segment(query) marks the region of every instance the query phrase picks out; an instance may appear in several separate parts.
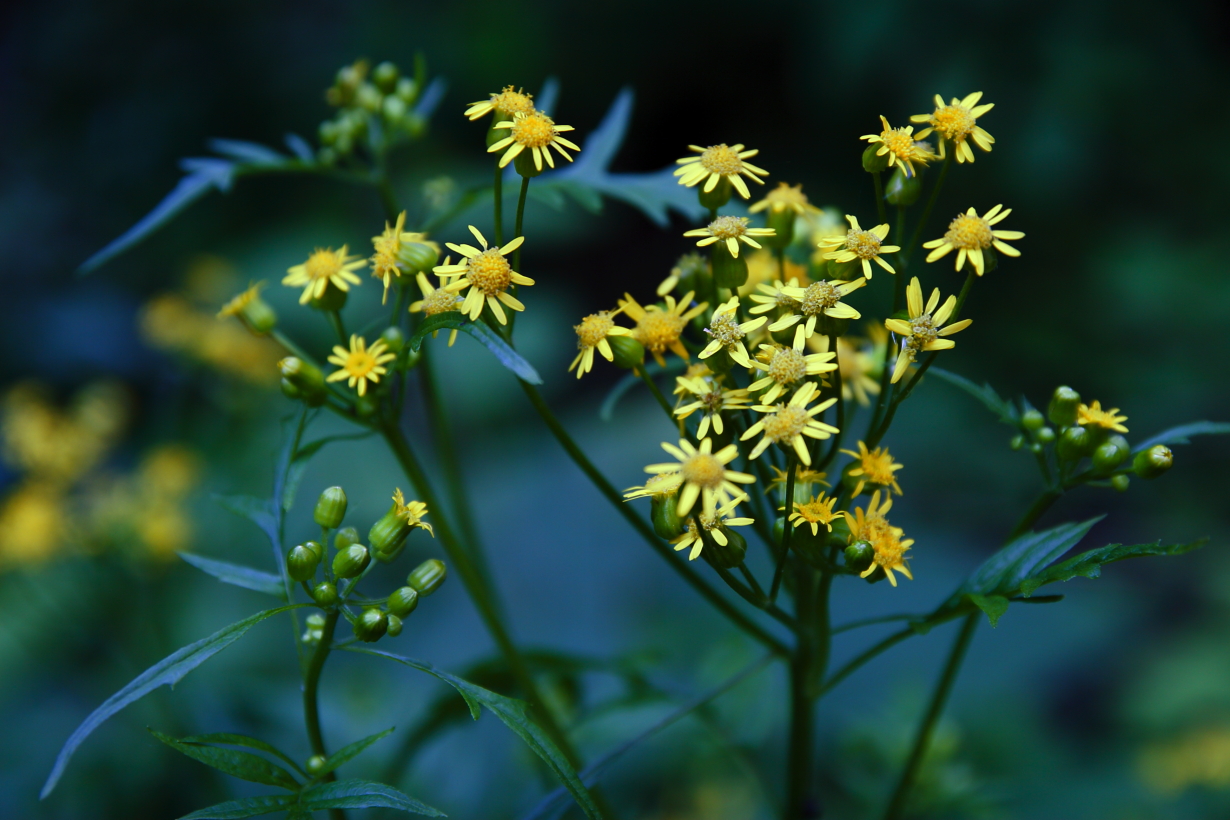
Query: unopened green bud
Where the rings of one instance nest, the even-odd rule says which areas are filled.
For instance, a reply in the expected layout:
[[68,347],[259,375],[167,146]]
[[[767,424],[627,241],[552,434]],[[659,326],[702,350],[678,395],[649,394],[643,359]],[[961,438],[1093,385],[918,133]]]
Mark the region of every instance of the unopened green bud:
[[387,564],[399,556],[404,546],[411,527],[403,517],[397,515],[397,506],[395,503],[369,530],[368,539],[376,559]]
[[348,296],[348,291],[342,290],[329,282],[320,296],[309,300],[310,307],[325,312],[339,311],[345,306]]
[[775,235],[763,237],[759,241],[770,248],[787,248],[794,238],[794,230],[797,217],[795,212],[789,208],[778,210],[770,208],[766,218],[766,226],[775,231]]
[[364,83],[357,89],[355,101],[357,106],[369,112],[376,112],[380,107],[382,100],[382,96],[379,90],[373,85],[369,83]]
[[291,382],[285,378],[280,378],[280,385],[283,395],[292,400],[303,400],[304,396],[301,390]]
[[1094,440],[1087,428],[1080,426],[1071,426],[1063,431],[1057,443],[1056,452],[1061,460],[1070,461],[1076,461],[1093,451]]
[[366,608],[361,614],[354,625],[354,635],[364,642],[376,642],[385,635],[388,630],[388,618],[384,612],[376,608]]
[[885,198],[888,203],[898,207],[909,207],[916,202],[921,192],[921,183],[919,174],[914,174],[908,177],[903,172],[899,165],[890,178],[885,188]]
[[1011,438],[1009,445],[1013,451],[1018,451],[1025,445],[1025,437],[1021,433]]
[[254,285],[246,291],[233,299],[218,316],[234,315],[238,317],[250,331],[257,335],[267,335],[277,326],[277,313],[260,297],[259,292],[261,285]]
[[358,544],[361,540],[356,528],[352,526],[339,529],[334,537],[334,548],[340,552],[353,544]]
[[414,588],[407,586],[398,589],[388,596],[387,605],[389,612],[403,619],[415,610],[418,604],[419,594]]
[[704,191],[704,185],[696,186],[699,203],[705,208],[714,211],[726,205],[730,199],[732,191],[732,185],[727,177],[721,176],[716,186],[709,192]]
[[325,757],[320,755],[314,755],[307,760],[305,768],[308,774],[315,776],[323,772],[327,761]]
[[844,550],[845,566],[854,571],[860,573],[866,570],[871,564],[874,557],[874,548],[868,541],[860,540],[848,545]]
[[382,331],[380,339],[385,342],[390,352],[396,355],[400,353],[405,345],[405,337],[399,327],[391,326]]
[[329,529],[335,529],[340,525],[346,513],[348,501],[344,490],[339,486],[334,486],[326,489],[320,494],[314,510],[314,520],[320,526]]
[[430,595],[444,582],[447,572],[445,563],[438,559],[429,559],[421,564],[408,575],[407,584],[418,592],[422,596]]
[[1137,476],[1146,479],[1153,479],[1158,477],[1169,470],[1173,464],[1173,452],[1164,445],[1158,444],[1138,453],[1133,462],[1133,469]]
[[862,165],[865,171],[872,173],[881,172],[888,168],[889,154],[888,150],[884,150],[882,154],[878,154],[879,151],[883,150],[883,146],[879,143],[870,143],[862,155]]
[[401,246],[398,255],[398,259],[412,275],[418,272],[427,272],[437,265],[439,258],[439,254],[436,248],[424,242],[407,242]]
[[333,571],[338,577],[349,578],[358,576],[365,570],[370,562],[370,554],[366,547],[359,544],[352,544],[335,555],[332,564]]
[[1040,454],[1044,451],[1044,447],[1042,443],[1038,442],[1034,442],[1029,445],[1030,452],[1036,455]]
[[844,262],[840,262],[834,259],[830,259],[825,261],[824,274],[818,278],[833,279],[844,281],[854,281],[862,276],[861,262],[857,259]]
[[664,497],[656,496],[651,496],[651,518],[656,534],[669,541],[682,534],[684,530],[684,524],[677,514],[678,493],[673,493]]
[[644,362],[644,348],[638,341],[630,336],[608,336],[607,341],[613,352],[613,363],[620,368],[629,369],[639,366]]
[[312,644],[319,643],[323,638],[323,629],[325,622],[325,617],[317,612],[306,619],[306,628],[302,638],[304,643]]
[[[724,569],[733,569],[743,564],[747,548],[746,540],[738,533],[723,526],[718,530],[704,533],[704,544],[702,556],[711,565]],[[715,537],[719,531],[724,536],[727,543],[723,544]]]
[[544,162],[541,168],[536,167],[533,156],[533,152],[529,151],[523,151],[513,159],[514,167],[517,173],[524,178],[532,178],[542,173],[548,167]]
[[280,359],[279,368],[283,379],[293,385],[308,404],[315,406],[324,402],[326,395],[326,388],[323,374],[319,368],[296,357],[292,356]]
[[1035,437],[1037,441],[1043,444],[1048,444],[1056,440],[1056,434],[1054,428],[1048,426],[1044,426],[1035,432]]
[[339,597],[335,584],[326,581],[316,584],[312,591],[313,600],[320,606],[325,607],[331,606],[337,603]]
[[712,245],[711,259],[714,281],[719,288],[735,289],[740,287],[746,283],[748,276],[748,268],[745,254],[735,257],[730,254],[725,242],[719,242]]
[[1128,476],[1124,474],[1119,474],[1112,477],[1110,482],[1113,489],[1121,493],[1128,491],[1130,480]]
[[390,614],[387,617],[387,634],[391,637],[397,637],[403,632],[403,620],[396,615]]
[[1102,473],[1109,473],[1117,468],[1126,461],[1130,454],[1131,449],[1130,445],[1125,438],[1119,435],[1112,435],[1095,449],[1091,458],[1095,470]]
[[395,93],[408,104],[413,103],[417,97],[418,87],[413,78],[403,77],[397,81]]
[[295,582],[302,582],[311,579],[314,575],[320,559],[313,551],[302,545],[290,549],[287,559],[287,569],[290,576]]
[[395,90],[399,79],[400,72],[396,65],[388,61],[384,61],[377,65],[372,73],[372,80],[376,87],[386,94],[391,93]]
[[1045,420],[1041,412],[1034,409],[1026,410],[1022,415],[1021,420],[1022,425],[1028,430],[1035,431],[1041,428],[1045,424]]
[[1078,392],[1067,386],[1061,386],[1056,388],[1048,406],[1047,416],[1051,423],[1061,428],[1068,427],[1075,425],[1078,415],[1078,409],[1081,399]]
[[325,555],[325,551],[323,545],[315,541],[306,541],[302,545],[313,553],[316,557],[318,561],[323,559]]

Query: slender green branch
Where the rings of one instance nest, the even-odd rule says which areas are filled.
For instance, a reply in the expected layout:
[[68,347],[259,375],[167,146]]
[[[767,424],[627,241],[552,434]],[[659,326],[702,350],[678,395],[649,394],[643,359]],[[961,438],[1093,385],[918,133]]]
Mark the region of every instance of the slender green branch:
[[785,498],[784,508],[782,512],[783,526],[780,551],[774,573],[769,594],[769,603],[775,603],[781,586],[785,565],[788,558],[792,528],[789,518],[794,509],[794,492],[797,470],[797,455],[792,451],[787,462],[787,470]]
[[942,166],[940,176],[930,194],[904,253],[903,258],[908,260],[916,249],[934,206],[942,189],[952,163],[954,151],[949,151]]
[[[523,236],[523,220],[528,190],[530,182],[530,177],[522,177],[515,219],[515,237]],[[513,269],[519,272],[521,271],[520,261],[521,257],[521,249],[519,246],[514,252]]]
[[925,621],[926,615],[904,613],[860,619],[832,628],[831,632],[835,635],[843,632],[869,626],[898,621]]
[[823,696],[834,688],[852,673],[880,654],[906,639],[917,634],[913,628],[906,628],[888,636],[847,663],[831,675],[820,687],[819,695]]
[[978,622],[979,612],[974,612],[967,616],[951,651],[944,671],[933,694],[928,708],[920,725],[909,757],[884,815],[884,820],[897,820],[902,816],[908,795],[925,755],[933,732],[954,683]]
[[503,201],[502,186],[504,171],[500,166],[497,158],[495,165],[493,188],[495,242],[497,246],[503,246]]
[[814,618],[816,571],[800,564],[796,578],[796,612],[799,625],[796,647],[791,659],[790,670],[790,728],[788,744],[786,800],[783,809],[784,820],[802,820],[817,816],[814,789],[814,745],[815,699],[808,690],[808,682],[811,676],[815,649]]
[[340,343],[343,347],[347,347],[349,343],[344,324],[339,311],[335,310],[325,311],[328,321],[338,338]]
[[642,379],[649,389],[658,403],[673,423],[677,422],[673,409],[658,386],[648,374],[646,369],[642,363],[634,368],[634,372]]
[[[339,614],[335,608],[326,614],[320,641],[310,659],[304,676],[303,695],[305,722],[310,744],[314,754],[327,758],[328,754],[320,725],[318,699],[318,686],[324,664],[332,648],[333,637]],[[330,809],[330,817],[334,820],[344,820],[346,814],[340,809]],[[324,779],[328,781],[336,780],[336,774],[331,771]]]
[[871,172],[873,183],[877,215],[879,224],[886,224],[888,223],[883,184],[880,171]]

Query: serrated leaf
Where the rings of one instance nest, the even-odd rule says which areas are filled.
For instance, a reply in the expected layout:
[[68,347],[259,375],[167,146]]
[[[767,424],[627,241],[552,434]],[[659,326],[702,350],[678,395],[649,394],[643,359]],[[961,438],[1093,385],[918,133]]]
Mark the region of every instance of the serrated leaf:
[[987,559],[970,577],[959,591],[957,597],[967,594],[1008,596],[1015,593],[1022,581],[1039,570],[1051,564],[1078,543],[1090,529],[1105,516],[1101,516],[1084,522],[1064,524],[1041,532],[1029,532],[1015,539]]
[[1038,588],[1046,584],[1070,580],[1076,577],[1095,578],[1100,576],[1102,566],[1125,559],[1150,556],[1181,555],[1204,546],[1206,538],[1184,544],[1163,545],[1160,540],[1154,543],[1126,546],[1119,544],[1112,544],[1082,553],[1060,563],[1050,566],[1026,579],[1020,584],[1020,593],[1028,597]]
[[382,732],[371,735],[344,747],[336,752],[328,758],[321,769],[314,775],[318,777],[333,771],[338,767],[352,759],[365,750],[374,743],[393,732],[395,728],[390,728]]
[[290,808],[295,805],[297,797],[293,795],[267,795],[224,802],[183,816],[178,820],[235,820],[267,814]]
[[278,576],[252,568],[220,560],[181,551],[178,555],[188,563],[219,580],[225,583],[270,595],[281,600],[286,600],[285,589],[282,579]]
[[308,604],[293,604],[263,611],[226,627],[205,638],[178,650],[143,672],[109,698],[83,721],[65,743],[39,796],[44,799],[54,789],[76,749],[102,723],[128,705],[163,685],[172,686],[186,675],[245,634],[254,625],[270,617]]
[[300,794],[300,805],[309,810],[364,808],[388,808],[410,813],[436,817],[448,816],[442,812],[405,794],[397,789],[382,783],[353,779],[348,779],[306,787]]
[[984,384],[980,387],[972,381],[955,373],[936,367],[931,367],[929,373],[969,394],[998,416],[1000,421],[1015,427],[1019,416],[1011,402],[1001,398],[989,384]]
[[348,646],[348,651],[386,658],[434,676],[452,686],[466,701],[474,718],[478,718],[478,705],[485,707],[522,739],[531,750],[543,760],[561,782],[589,818],[598,818],[602,816],[571,763],[550,738],[528,715],[526,703],[500,695],[436,668],[430,664],[379,650]]
[[335,441],[358,440],[370,437],[373,432],[364,432],[353,434],[341,434],[323,437],[300,447],[295,453],[288,467],[281,497],[282,509],[288,511],[292,508],[299,487],[311,459],[326,445]]
[[288,158],[276,151],[264,145],[248,141],[220,138],[213,138],[207,141],[207,146],[213,151],[223,156],[248,164],[264,166],[284,164]]
[[252,753],[209,745],[183,742],[153,729],[147,729],[155,738],[188,757],[239,779],[284,788],[296,793],[300,785],[291,774],[280,766]]
[[307,776],[299,764],[286,754],[271,744],[253,737],[231,733],[208,733],[201,735],[196,735],[179,739],[184,743],[234,745],[257,749],[272,754],[285,762],[302,775]]
[[992,627],[996,627],[999,620],[1009,607],[1009,599],[1001,595],[994,595],[986,596],[972,593],[965,596],[986,614]]
[[278,526],[272,504],[269,500],[247,495],[227,495],[213,494],[212,499],[225,509],[241,517],[247,518],[255,524],[276,544],[278,540]]
[[1158,444],[1189,444],[1191,436],[1197,435],[1224,434],[1230,434],[1230,423],[1203,421],[1197,421],[1174,427],[1157,434],[1139,444],[1133,449],[1133,453],[1140,452]]

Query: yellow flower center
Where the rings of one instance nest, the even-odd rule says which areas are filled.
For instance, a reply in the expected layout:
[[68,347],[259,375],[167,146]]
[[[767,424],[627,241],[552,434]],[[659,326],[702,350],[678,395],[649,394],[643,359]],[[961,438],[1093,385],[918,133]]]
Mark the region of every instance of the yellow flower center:
[[372,268],[373,276],[379,277],[390,276],[398,276],[401,272],[398,266],[396,257],[384,251],[377,251],[372,258]]
[[952,221],[944,237],[945,241],[957,249],[971,250],[987,248],[991,246],[993,241],[992,229],[986,220],[978,216],[963,213]]
[[767,417],[764,422],[764,430],[765,436],[774,442],[789,442],[801,434],[810,419],[806,411],[801,408],[787,405],[782,407],[775,413]]
[[331,250],[316,249],[305,264],[304,268],[307,275],[313,281],[330,278],[338,274],[342,269],[343,261],[338,253]]
[[705,408],[707,413],[714,414],[718,413],[723,409],[724,403],[724,394],[722,390],[719,389],[697,395],[698,400]]
[[909,343],[914,350],[921,350],[938,338],[938,331],[930,314],[925,314],[911,320],[911,327],[912,331]]
[[458,309],[458,302],[462,300],[454,293],[441,288],[434,291],[423,299],[423,311],[425,315],[429,316]]
[[603,340],[615,325],[608,312],[604,311],[584,317],[579,325],[573,327],[578,336],[580,347],[593,347]]
[[825,500],[814,499],[804,503],[796,503],[796,511],[803,520],[809,523],[827,524],[837,517],[831,508],[832,500]]
[[678,489],[682,482],[682,477],[680,473],[662,473],[650,477],[646,482],[643,488],[645,492],[657,497],[664,497],[672,494]]
[[555,138],[556,134],[553,120],[540,112],[534,112],[524,117],[516,120],[511,130],[511,136],[517,143],[530,148],[544,148],[551,144]]
[[881,133],[881,140],[891,153],[903,160],[910,159],[915,149],[915,144],[912,133],[907,133],[904,128],[891,128]]
[[725,176],[738,175],[743,169],[743,164],[737,153],[725,144],[720,144],[708,147],[701,155],[700,163],[707,171]]
[[503,292],[511,283],[511,267],[498,248],[489,248],[475,257],[470,258],[468,266],[467,277],[472,285],[486,296],[493,296]]
[[893,459],[886,449],[877,448],[862,457],[861,464],[864,474],[870,482],[882,485],[891,485],[894,480],[894,474],[892,468],[894,464]]
[[775,299],[777,307],[792,312],[800,306],[799,301],[790,296],[783,291],[779,285],[775,293]]
[[733,346],[742,340],[745,335],[733,313],[722,313],[715,315],[712,319],[709,327],[704,330],[714,339],[719,341],[725,346]]
[[532,95],[521,92],[515,91],[512,86],[506,86],[501,93],[491,95],[491,103],[493,107],[511,117],[518,113],[531,114],[534,110],[532,100]]
[[688,483],[695,484],[703,488],[715,490],[721,486],[725,476],[725,466],[713,455],[698,451],[681,464],[681,472],[683,477]]
[[957,104],[943,106],[935,111],[930,120],[930,124],[943,136],[952,141],[958,142],[963,140],[975,129],[975,118],[969,108]]
[[373,243],[376,254],[385,254],[395,256],[400,249],[401,245],[401,241],[400,234],[391,228],[386,228],[382,235],[374,239]]
[[722,216],[711,222],[708,228],[711,235],[722,240],[741,237],[747,234],[748,217]]
[[806,373],[806,362],[804,354],[791,348],[782,348],[775,353],[769,364],[768,375],[778,383],[784,385],[793,383],[805,377]]
[[680,316],[661,310],[649,309],[638,322],[634,337],[648,350],[660,352],[664,350],[671,344],[677,341],[686,323]]
[[348,355],[344,368],[349,375],[358,378],[365,378],[377,365],[375,358],[369,351],[351,351]]
[[881,240],[871,231],[850,229],[847,233],[846,244],[847,249],[854,253],[861,259],[872,259],[879,255]]
[[815,315],[838,304],[841,298],[841,294],[836,287],[826,281],[815,282],[808,286],[800,303],[800,307],[805,315]]

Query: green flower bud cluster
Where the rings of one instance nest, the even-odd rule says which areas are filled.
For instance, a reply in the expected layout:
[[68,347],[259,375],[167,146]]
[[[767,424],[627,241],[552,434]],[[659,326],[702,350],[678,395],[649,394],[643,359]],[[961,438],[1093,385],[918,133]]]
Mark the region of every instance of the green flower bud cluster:
[[318,134],[322,146],[317,155],[323,164],[331,164],[352,154],[365,138],[378,143],[377,151],[402,137],[418,138],[424,132],[425,120],[413,110],[421,95],[423,80],[421,65],[416,78],[403,76],[397,65],[383,61],[372,70],[365,59],[339,70],[333,85],[326,92],[326,100],[339,110],[334,118],[321,123]]
[[322,371],[317,367],[297,357],[292,356],[283,359],[278,363],[281,374],[281,388],[284,395],[293,400],[300,400],[313,407],[323,405],[327,395],[327,389]]
[[396,637],[403,631],[404,621],[417,608],[420,598],[430,595],[444,582],[447,572],[446,565],[438,559],[430,559],[423,562],[410,573],[405,586],[400,587],[388,596],[382,606],[378,604],[366,607],[353,623],[355,636],[365,642],[374,642],[385,636]]

